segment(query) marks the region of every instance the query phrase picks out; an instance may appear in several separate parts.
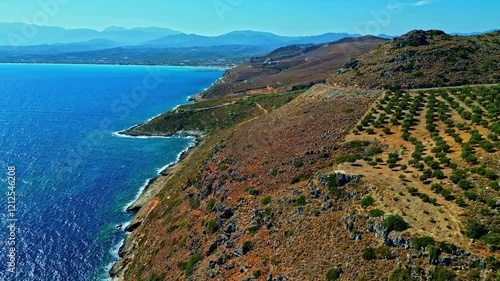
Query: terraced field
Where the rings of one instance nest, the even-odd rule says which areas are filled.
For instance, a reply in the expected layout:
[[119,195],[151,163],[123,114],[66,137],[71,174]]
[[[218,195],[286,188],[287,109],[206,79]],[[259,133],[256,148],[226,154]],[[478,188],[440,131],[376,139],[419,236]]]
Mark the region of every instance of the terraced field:
[[376,142],[385,151],[376,157],[366,155],[362,149],[338,157],[338,162],[354,162],[340,166],[345,170],[363,175],[371,182],[378,183],[379,188],[376,194],[382,203],[378,207],[386,211],[401,214],[413,225],[413,234],[428,234],[441,239],[453,239],[456,244],[475,252],[490,255],[498,251],[500,241],[498,208],[500,204],[498,176],[500,169],[499,137],[500,131],[500,86],[472,87],[466,87],[402,92],[404,91],[386,92],[361,120],[346,141],[362,148]]

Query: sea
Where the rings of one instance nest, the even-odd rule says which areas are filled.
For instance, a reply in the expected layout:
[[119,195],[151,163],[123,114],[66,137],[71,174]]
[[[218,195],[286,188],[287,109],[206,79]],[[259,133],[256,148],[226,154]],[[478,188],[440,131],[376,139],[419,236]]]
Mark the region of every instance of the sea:
[[0,280],[40,281],[76,280],[109,280],[108,270],[118,258],[118,249],[127,234],[122,230],[134,215],[124,210],[136,198],[149,179],[156,177],[162,169],[178,160],[181,153],[194,144],[195,139],[180,136],[166,138],[144,137],[120,137],[116,133],[148,120],[181,104],[186,104],[189,97],[211,86],[223,73],[221,69],[202,68],[150,66],[59,65],[25,64],[0,64]]

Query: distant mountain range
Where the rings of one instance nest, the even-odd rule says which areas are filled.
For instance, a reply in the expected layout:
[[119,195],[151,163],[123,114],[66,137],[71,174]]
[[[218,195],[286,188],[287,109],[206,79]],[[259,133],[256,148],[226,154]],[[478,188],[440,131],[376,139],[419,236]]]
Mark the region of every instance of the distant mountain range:
[[127,29],[120,27],[111,27],[101,31],[90,29],[66,29],[61,27],[28,25],[23,23],[0,23],[0,45],[19,46],[47,45],[84,42],[98,40],[96,39],[111,41],[118,45],[135,45],[169,35],[180,34],[180,32],[165,28],[152,27]]
[[[339,33],[329,33],[313,36],[282,36],[267,32],[249,31],[236,31],[217,36],[206,36],[182,33],[171,29],[158,27],[148,27],[128,28],[113,26],[100,31],[89,29],[66,29],[61,27],[28,25],[23,23],[0,23],[0,62],[67,63],[142,64],[182,64],[196,65],[200,64],[231,65],[278,48],[293,45],[300,45],[323,44],[337,41],[346,38],[357,38],[363,36],[359,34]],[[381,34],[376,37],[392,40],[392,36]]]

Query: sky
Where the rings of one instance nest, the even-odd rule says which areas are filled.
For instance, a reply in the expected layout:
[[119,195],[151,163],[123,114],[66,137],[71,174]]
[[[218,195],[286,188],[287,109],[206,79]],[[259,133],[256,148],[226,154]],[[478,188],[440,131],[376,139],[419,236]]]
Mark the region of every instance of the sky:
[[212,36],[236,30],[251,30],[272,32],[281,35],[295,36],[320,34],[330,32],[346,32],[350,33],[399,35],[413,29],[440,29],[450,33],[459,32],[464,33],[485,31],[500,28],[500,1],[494,0],[309,0],[0,0],[0,22],[20,22],[71,28],[90,28],[100,30],[110,26],[136,27],[153,26],[167,27],[181,32]]

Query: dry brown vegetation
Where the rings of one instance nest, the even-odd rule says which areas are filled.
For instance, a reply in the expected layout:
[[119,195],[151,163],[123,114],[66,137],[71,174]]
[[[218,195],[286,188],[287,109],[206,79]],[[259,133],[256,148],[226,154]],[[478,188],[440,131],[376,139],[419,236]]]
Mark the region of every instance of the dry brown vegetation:
[[[341,88],[318,84],[304,93],[273,93],[274,89],[262,89],[253,84],[252,94],[221,97],[182,107],[136,129],[136,133],[169,134],[184,130],[201,130],[207,134],[177,167],[175,172],[155,182],[158,193],[143,206],[134,220],[134,229],[121,251],[122,258],[114,268],[122,280],[333,280],[339,276],[341,280],[498,280],[500,269],[498,208],[500,204],[498,178],[500,174],[500,86],[427,89],[420,91],[389,91]],[[409,35],[379,47],[374,53],[398,42],[421,43],[425,51],[435,45],[439,48],[444,35],[439,32],[427,38],[430,46]],[[481,39],[474,37],[456,40],[490,40],[491,34]],[[293,48],[287,51],[308,54],[304,50]],[[489,81],[491,72],[486,73],[483,81]]]
[[254,58],[250,61],[242,64],[233,69],[227,71],[222,78],[209,89],[199,94],[197,98],[210,98],[223,96],[231,94],[241,94],[249,92],[290,91],[299,88],[308,87],[313,84],[325,81],[330,75],[344,64],[346,60],[368,52],[388,40],[370,36],[365,37],[344,39],[333,43],[307,46],[291,46],[278,49],[266,55]]
[[341,86],[356,86],[364,88],[389,88],[400,87],[408,89],[451,86],[473,84],[487,84],[500,83],[500,31],[490,33],[477,36],[464,37],[448,35],[441,31],[433,30],[429,31],[413,31],[380,46],[374,50],[349,61],[336,73],[328,79],[330,84]]

